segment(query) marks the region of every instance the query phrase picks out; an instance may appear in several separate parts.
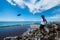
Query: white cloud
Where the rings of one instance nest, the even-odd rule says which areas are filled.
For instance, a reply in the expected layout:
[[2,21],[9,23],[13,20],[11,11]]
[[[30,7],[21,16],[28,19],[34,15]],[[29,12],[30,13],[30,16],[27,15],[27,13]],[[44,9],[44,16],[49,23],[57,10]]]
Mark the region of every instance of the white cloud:
[[16,6],[16,4],[11,1],[13,0],[5,0],[8,1],[10,3],[12,3],[10,4]]
[[60,14],[56,14],[56,15],[48,17],[47,16],[48,21],[60,21]]
[[60,19],[60,14],[56,14],[58,15],[55,15],[49,18],[54,19]]
[[23,9],[24,9],[26,5],[29,9],[29,11],[33,13],[33,14],[47,10],[53,8],[55,6],[59,5],[60,4],[60,0],[41,0],[37,2],[36,1],[38,0],[29,0],[29,2],[27,2],[23,0],[13,0],[15,3],[12,2],[12,0],[6,0],[13,5],[17,5]]
[[52,17],[52,15],[49,17],[47,17],[48,21],[59,21],[60,23],[60,8],[59,8],[55,10],[54,10],[52,14],[54,14]]

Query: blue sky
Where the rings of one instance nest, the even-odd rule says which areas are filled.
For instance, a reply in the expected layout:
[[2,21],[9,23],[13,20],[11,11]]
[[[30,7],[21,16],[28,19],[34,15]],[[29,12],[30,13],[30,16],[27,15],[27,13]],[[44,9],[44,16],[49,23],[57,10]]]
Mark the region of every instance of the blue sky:
[[[0,0],[0,21],[40,21],[41,18],[40,17],[42,14],[45,15],[47,20],[50,21],[60,21],[60,5],[59,0],[55,0],[56,1],[55,2],[51,2],[54,1],[54,0],[49,0],[51,1],[46,0],[47,1],[43,0],[45,1],[37,0],[32,0],[34,1],[30,0]],[[21,16],[16,16],[19,14],[21,14]],[[43,3],[42,4],[42,2],[43,2]],[[45,4],[45,2],[46,2],[46,3]],[[49,2],[50,2],[50,3],[49,4]]]

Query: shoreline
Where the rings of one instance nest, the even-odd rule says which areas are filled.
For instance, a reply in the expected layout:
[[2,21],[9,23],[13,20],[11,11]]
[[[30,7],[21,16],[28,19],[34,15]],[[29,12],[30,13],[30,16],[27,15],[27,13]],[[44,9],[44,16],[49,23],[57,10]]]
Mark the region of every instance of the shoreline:
[[14,26],[22,26],[33,25],[41,25],[39,24],[14,24],[10,25],[4,25],[0,26],[0,28],[4,28]]
[[30,29],[30,26],[9,26],[11,27],[0,28],[0,40],[3,40],[3,38],[11,36],[16,36],[21,35],[25,32],[26,32],[29,27]]

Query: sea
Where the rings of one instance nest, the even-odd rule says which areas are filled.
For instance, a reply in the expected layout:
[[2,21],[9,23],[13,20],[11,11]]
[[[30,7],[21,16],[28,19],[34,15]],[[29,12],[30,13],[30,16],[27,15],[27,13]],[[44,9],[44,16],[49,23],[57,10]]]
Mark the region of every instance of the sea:
[[[0,21],[0,40],[2,40],[6,37],[15,36],[19,36],[20,34],[20,36],[30,28],[30,25],[26,25],[29,24],[40,24],[40,22],[38,21],[25,21],[13,22],[15,21],[11,22],[12,21],[5,22],[7,21],[4,22]],[[24,26],[22,26],[18,25],[18,26],[15,24],[27,24]],[[15,26],[10,26],[10,25],[14,25]],[[7,27],[6,28],[6,26],[7,26]]]
[[11,25],[22,24],[40,24],[40,21],[0,21],[0,26],[6,26]]

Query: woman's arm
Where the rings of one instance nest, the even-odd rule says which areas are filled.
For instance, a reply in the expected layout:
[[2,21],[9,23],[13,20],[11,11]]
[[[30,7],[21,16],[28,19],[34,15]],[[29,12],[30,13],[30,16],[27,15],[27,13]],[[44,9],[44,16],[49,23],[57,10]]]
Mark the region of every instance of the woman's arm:
[[47,25],[47,21],[48,20],[44,19],[46,23]]

